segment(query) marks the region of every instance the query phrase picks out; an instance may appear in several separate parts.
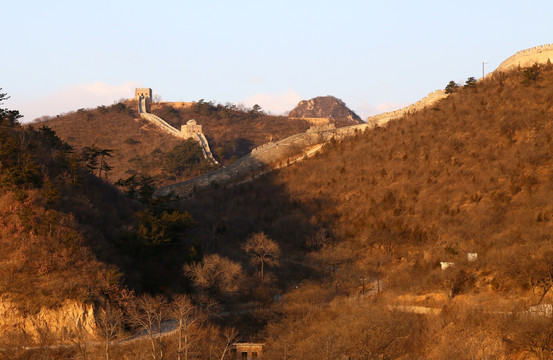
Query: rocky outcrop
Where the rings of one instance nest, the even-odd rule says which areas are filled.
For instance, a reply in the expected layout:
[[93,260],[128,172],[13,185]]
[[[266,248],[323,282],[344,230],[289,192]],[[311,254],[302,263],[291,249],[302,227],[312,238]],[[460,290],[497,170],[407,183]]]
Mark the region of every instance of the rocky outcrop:
[[332,96],[322,96],[307,100],[303,100],[289,113],[289,117],[307,119],[316,119],[327,118],[331,123],[335,123],[337,127],[353,125],[358,124],[362,122],[361,118],[354,112],[348,108],[342,100]]
[[42,308],[37,314],[30,315],[22,314],[8,299],[0,299],[0,328],[2,332],[14,332],[34,340],[38,340],[39,334],[47,332],[54,338],[61,342],[68,337],[71,332],[81,331],[89,336],[93,337],[96,330],[96,323],[93,305],[86,305],[73,300],[66,300],[59,308],[53,309]]

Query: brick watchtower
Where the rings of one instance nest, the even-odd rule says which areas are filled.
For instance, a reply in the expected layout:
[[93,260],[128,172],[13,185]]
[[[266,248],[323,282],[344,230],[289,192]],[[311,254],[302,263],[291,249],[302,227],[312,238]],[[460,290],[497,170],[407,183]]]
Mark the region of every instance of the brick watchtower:
[[152,89],[150,88],[136,88],[135,91],[135,99],[138,100],[142,97],[149,99],[150,102],[152,99]]

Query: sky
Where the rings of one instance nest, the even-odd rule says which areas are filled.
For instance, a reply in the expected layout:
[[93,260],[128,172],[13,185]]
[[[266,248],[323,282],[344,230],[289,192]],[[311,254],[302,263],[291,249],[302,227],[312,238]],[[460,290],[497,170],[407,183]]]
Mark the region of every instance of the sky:
[[280,114],[292,110],[299,100],[328,95],[339,97],[353,110],[363,117],[397,109],[419,100],[434,90],[443,89],[450,79],[462,84],[469,77],[482,77],[482,62],[487,73],[492,71],[504,60],[518,51],[539,45],[553,43],[553,1],[469,0],[461,1],[327,0],[229,1],[179,1],[157,0],[38,1],[18,0],[1,3],[3,37],[0,47],[0,88],[11,97],[2,107],[19,110],[24,116],[22,122],[80,109],[112,104],[121,99],[134,97],[134,87],[148,87],[164,101],[206,101],[241,104],[250,107],[258,103],[267,113]]

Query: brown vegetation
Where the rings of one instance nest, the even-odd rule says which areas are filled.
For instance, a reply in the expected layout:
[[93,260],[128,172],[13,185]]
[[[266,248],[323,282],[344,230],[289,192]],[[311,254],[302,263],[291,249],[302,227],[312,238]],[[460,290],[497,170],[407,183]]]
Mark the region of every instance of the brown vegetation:
[[[245,257],[232,249],[254,232],[264,231],[283,248],[280,268],[275,270],[282,285],[289,286],[298,281],[298,274],[315,277],[304,290],[316,294],[307,304],[325,304],[334,297],[360,295],[369,288],[381,286],[384,307],[402,299],[402,304],[424,306],[428,300],[439,309],[446,305],[452,309],[442,313],[441,326],[430,328],[437,341],[427,340],[425,349],[415,348],[416,358],[473,358],[502,357],[541,352],[547,356],[547,349],[534,351],[514,342],[505,342],[508,331],[501,327],[501,317],[489,315],[495,311],[524,314],[515,304],[525,310],[534,304],[551,302],[550,266],[553,162],[550,143],[553,138],[553,68],[545,64],[530,71],[523,69],[509,73],[498,73],[480,82],[469,81],[433,107],[390,122],[387,126],[367,131],[350,140],[328,144],[321,154],[252,183],[229,189],[217,190],[184,202],[198,219],[198,230],[217,235],[218,251],[246,261]],[[287,342],[302,342],[302,346],[317,346],[319,339],[310,336],[318,315],[314,313],[301,325],[284,321],[279,337],[271,337],[272,346],[282,347],[277,358],[285,356]],[[214,224],[216,219],[224,219],[224,231],[208,230],[204,224]],[[304,300],[293,298],[287,306],[301,309]],[[444,261],[455,263],[443,272],[439,264]],[[467,261],[468,252],[478,254],[477,261]],[[298,331],[286,337],[285,330],[296,327]],[[460,346],[453,346],[457,338],[467,339]],[[338,319],[356,311],[345,309]],[[422,328],[421,333],[408,336],[422,336],[431,330]],[[531,328],[542,325],[530,319]],[[408,294],[421,295],[420,301]],[[300,358],[315,350],[311,347]],[[323,355],[333,358],[328,349]],[[427,294],[444,294],[441,298]]]
[[[552,281],[553,157],[553,69],[549,65],[496,74],[479,82],[470,81],[431,107],[342,142],[332,141],[320,154],[277,172],[231,188],[213,188],[181,203],[182,208],[190,209],[197,226],[188,230],[190,217],[167,204],[161,210],[155,200],[147,196],[148,181],[139,181],[126,190],[143,204],[127,205],[134,219],[127,224],[129,233],[114,244],[133,266],[122,267],[128,277],[140,268],[137,282],[145,289],[175,294],[187,291],[186,274],[197,295],[194,299],[181,298],[171,306],[160,296],[134,302],[135,318],[152,315],[150,325],[141,327],[148,333],[159,332],[159,319],[180,316],[178,336],[174,340],[150,338],[139,346],[102,347],[102,355],[137,357],[140,353],[156,359],[186,356],[220,359],[228,354],[228,343],[236,334],[208,321],[188,323],[181,317],[204,319],[197,309],[212,307],[214,297],[241,314],[234,317],[243,339],[265,338],[267,359],[421,359],[552,358],[551,324]],[[11,170],[1,180],[24,190],[26,196],[17,201],[20,191],[4,190],[6,212],[16,198],[18,215],[28,198],[43,204],[45,214],[57,202],[55,176],[38,176],[32,155],[23,147],[17,161],[1,163]],[[255,275],[261,263],[258,257],[251,262],[254,248],[240,245],[263,233],[275,243],[272,261],[279,255],[279,265],[271,268],[271,277],[264,268],[264,282]],[[28,243],[57,229],[58,221],[56,225],[29,232]],[[2,151],[13,151],[13,140],[22,136],[1,137]],[[6,242],[10,256],[18,260],[19,243]],[[6,332],[5,342],[18,343],[17,333]],[[50,269],[47,264],[33,270],[39,274]],[[38,343],[50,342],[46,330]],[[440,261],[454,264],[442,271]],[[73,179],[70,170],[56,172]],[[28,219],[23,212],[17,216],[20,222]],[[244,303],[249,307],[232,306],[234,301]],[[467,257],[467,253],[478,253],[477,259]],[[164,259],[162,267],[152,259]],[[12,232],[11,221],[3,226]]]
[[[112,183],[133,175],[148,176],[154,179],[156,185],[164,185],[192,178],[213,169],[209,161],[193,156],[201,150],[194,141],[185,142],[160,130],[154,125],[139,117],[136,100],[128,100],[107,107],[103,106],[93,109],[83,109],[51,118],[39,119],[39,126],[43,124],[51,128],[64,140],[79,151],[84,148],[94,146],[112,151],[108,163],[112,168],[105,176]],[[222,164],[227,164],[248,153],[254,148],[271,140],[278,140],[296,133],[305,131],[310,125],[306,121],[279,116],[267,115],[259,109],[251,110],[231,105],[218,105],[200,100],[188,107],[174,107],[169,103],[152,104],[152,112],[161,117],[178,129],[189,120],[194,118],[201,124],[215,156]],[[183,146],[187,147],[184,157],[174,153],[183,151]],[[182,162],[177,168],[174,163],[175,158]]]

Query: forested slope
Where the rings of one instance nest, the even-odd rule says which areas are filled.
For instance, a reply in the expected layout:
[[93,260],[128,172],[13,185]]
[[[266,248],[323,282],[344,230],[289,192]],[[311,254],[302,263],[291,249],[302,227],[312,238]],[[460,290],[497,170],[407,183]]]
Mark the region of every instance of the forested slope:
[[[213,228],[221,251],[236,255],[236,239],[245,238],[247,232],[264,230],[285,249],[280,268],[274,270],[281,283],[292,285],[302,273],[308,279],[286,296],[281,308],[283,318],[268,326],[270,358],[332,358],[346,354],[352,358],[378,354],[388,358],[482,358],[540,354],[540,350],[529,345],[528,340],[551,330],[550,318],[525,318],[524,311],[534,305],[552,302],[551,285],[553,196],[553,70],[550,64],[503,73],[499,72],[479,82],[469,81],[432,107],[392,121],[385,126],[364,132],[353,139],[329,144],[320,154],[241,187],[210,192],[210,200],[201,196],[185,202],[198,217],[198,229],[217,219],[224,219],[223,231]],[[370,287],[376,292],[376,283],[381,285],[381,294],[370,298],[376,308],[363,310],[382,314],[366,320],[375,327],[343,321],[361,310],[354,303]],[[437,321],[421,316],[411,317],[393,310],[399,304],[432,307],[441,311]],[[553,350],[553,343],[540,336],[540,346]],[[466,253],[477,253],[477,260],[469,263]],[[453,266],[443,271],[440,262],[451,262]],[[380,337],[372,336],[390,330],[390,336]],[[363,318],[370,315],[363,313],[349,319]]]

